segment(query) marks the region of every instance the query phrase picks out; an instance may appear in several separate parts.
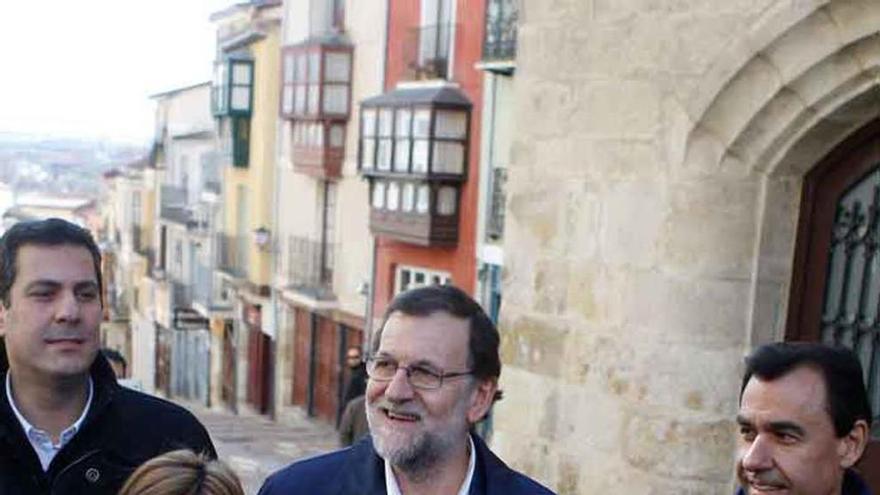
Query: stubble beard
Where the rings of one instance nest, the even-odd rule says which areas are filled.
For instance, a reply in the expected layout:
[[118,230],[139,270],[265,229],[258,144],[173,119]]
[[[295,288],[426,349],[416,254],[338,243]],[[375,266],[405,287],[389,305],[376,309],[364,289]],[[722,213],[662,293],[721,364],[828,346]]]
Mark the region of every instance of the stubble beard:
[[383,413],[375,408],[367,407],[367,417],[375,449],[378,455],[402,472],[412,481],[419,482],[427,480],[433,472],[433,468],[446,459],[454,449],[458,438],[449,431],[444,432],[430,431],[420,431],[410,435],[405,435],[382,423],[384,418],[379,418]]

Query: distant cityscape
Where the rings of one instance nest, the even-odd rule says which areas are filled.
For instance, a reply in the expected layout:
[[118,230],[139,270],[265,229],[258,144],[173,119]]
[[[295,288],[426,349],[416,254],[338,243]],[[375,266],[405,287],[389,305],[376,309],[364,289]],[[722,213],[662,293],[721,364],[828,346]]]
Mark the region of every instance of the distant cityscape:
[[103,194],[102,177],[107,171],[133,161],[144,155],[146,147],[125,143],[118,143],[101,140],[0,132],[0,215],[5,226],[14,219],[26,218],[29,212],[50,213],[54,210],[72,210],[100,200]]

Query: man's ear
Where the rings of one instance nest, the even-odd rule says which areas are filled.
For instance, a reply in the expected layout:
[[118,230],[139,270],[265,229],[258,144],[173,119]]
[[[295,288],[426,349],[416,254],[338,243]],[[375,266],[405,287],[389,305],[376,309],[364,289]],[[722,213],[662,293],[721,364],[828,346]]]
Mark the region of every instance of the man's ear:
[[474,424],[481,420],[488,412],[494,400],[496,391],[498,387],[496,378],[478,380],[472,392],[470,405],[468,409],[467,417],[469,424]]
[[851,467],[859,461],[868,443],[869,429],[866,421],[861,419],[856,421],[849,433],[843,437],[838,439],[838,453],[840,457],[840,466],[846,469]]

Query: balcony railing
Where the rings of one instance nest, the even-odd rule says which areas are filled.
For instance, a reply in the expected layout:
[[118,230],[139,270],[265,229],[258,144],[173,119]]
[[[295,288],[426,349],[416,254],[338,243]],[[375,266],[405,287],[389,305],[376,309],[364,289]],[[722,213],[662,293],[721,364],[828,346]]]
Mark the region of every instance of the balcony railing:
[[219,234],[216,241],[217,253],[217,266],[220,270],[228,273],[236,277],[243,278],[247,276],[247,248],[244,237]]
[[519,0],[489,0],[487,5],[486,16],[485,34],[483,46],[483,61],[491,61],[514,60],[516,55],[517,29],[519,13]]
[[166,206],[176,206],[186,204],[187,200],[187,190],[182,187],[171,185],[162,185],[160,189],[161,199],[161,205]]
[[404,38],[403,56],[408,70],[408,78],[413,80],[432,79],[446,79],[449,74],[448,69],[452,43],[453,43],[457,25],[450,23],[426,26],[412,29]]
[[175,308],[190,308],[193,301],[193,292],[192,287],[190,284],[179,281],[171,281],[172,291],[172,306]]
[[506,193],[507,171],[506,167],[494,167],[490,179],[490,190],[489,203],[487,211],[488,214],[486,226],[486,234],[489,240],[500,240],[503,236],[504,231],[505,211]]
[[334,261],[333,257],[335,245],[306,238],[295,236],[289,236],[288,241],[286,272],[288,283],[291,287],[308,293],[320,299],[332,297],[332,282]]

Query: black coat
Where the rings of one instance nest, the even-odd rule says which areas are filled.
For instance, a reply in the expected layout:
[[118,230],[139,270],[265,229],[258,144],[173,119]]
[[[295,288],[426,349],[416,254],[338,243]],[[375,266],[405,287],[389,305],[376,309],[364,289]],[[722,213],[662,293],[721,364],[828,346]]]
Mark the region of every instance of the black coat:
[[[124,482],[135,468],[150,458],[174,449],[187,448],[216,457],[216,453],[206,430],[190,412],[167,401],[117,385],[112,369],[100,354],[91,368],[94,392],[90,409],[79,431],[58,453],[50,465],[48,471],[44,472],[39,460],[9,404],[5,390],[6,371],[5,359],[0,359],[0,384],[4,387],[0,396],[0,495],[79,494],[116,495]],[[0,353],[5,351],[0,344]]]
[[[383,460],[375,452],[371,437],[368,436],[351,447],[294,463],[270,476],[260,490],[259,495],[386,495]],[[476,453],[475,473],[469,490],[469,495],[554,495],[551,491],[522,474],[513,470],[491,452],[480,438],[472,435]]]

